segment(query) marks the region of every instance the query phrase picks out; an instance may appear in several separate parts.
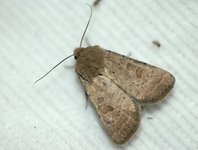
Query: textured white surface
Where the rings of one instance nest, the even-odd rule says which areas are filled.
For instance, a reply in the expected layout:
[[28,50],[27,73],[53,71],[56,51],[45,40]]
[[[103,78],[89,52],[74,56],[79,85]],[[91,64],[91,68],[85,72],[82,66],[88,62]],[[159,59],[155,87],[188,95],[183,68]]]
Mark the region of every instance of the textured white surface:
[[[169,71],[176,77],[176,84],[170,95],[166,99],[166,101],[158,105],[146,107],[143,113],[140,128],[136,136],[123,146],[113,144],[101,126],[99,118],[90,104],[85,110],[86,100],[83,88],[78,80],[74,70],[75,59],[71,58],[38,84],[33,84],[33,81],[42,75],[63,58],[71,54],[74,48],[79,46],[79,41],[88,18],[90,10],[84,3],[92,1],[73,0],[0,0],[0,101],[0,149],[10,150],[17,149],[23,150],[32,149],[42,150],[65,149],[91,150],[118,149],[149,150],[158,150],[162,149],[173,150],[177,149],[184,150],[188,149],[193,150],[198,149],[198,91],[197,87],[198,81],[198,2],[194,0],[168,0],[164,1],[156,0],[107,0],[102,0],[99,6],[95,8],[90,27],[87,33],[90,43],[99,45],[105,48],[126,55],[131,52],[132,57],[160,67]],[[152,40],[159,40],[162,46],[158,48],[152,44]],[[152,120],[147,118],[152,116]]]

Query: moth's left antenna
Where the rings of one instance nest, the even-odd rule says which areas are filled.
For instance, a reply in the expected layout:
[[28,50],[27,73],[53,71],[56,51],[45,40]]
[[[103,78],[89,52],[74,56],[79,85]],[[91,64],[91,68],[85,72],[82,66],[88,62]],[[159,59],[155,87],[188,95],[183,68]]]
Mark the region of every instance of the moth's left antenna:
[[53,70],[63,62],[67,59],[73,56],[74,54],[71,55],[65,58],[57,64],[52,68],[45,74],[34,82],[35,83],[36,83],[42,79],[46,76]]
[[[34,82],[35,83],[36,83],[45,77],[53,70],[67,59],[75,55],[73,54],[65,58],[57,64],[52,68],[45,74]],[[90,16],[84,31],[82,36],[81,39],[80,46],[78,47],[81,47],[82,43],[83,40],[88,27],[91,19],[92,17],[92,6],[88,4],[87,4],[91,9],[91,11]]]

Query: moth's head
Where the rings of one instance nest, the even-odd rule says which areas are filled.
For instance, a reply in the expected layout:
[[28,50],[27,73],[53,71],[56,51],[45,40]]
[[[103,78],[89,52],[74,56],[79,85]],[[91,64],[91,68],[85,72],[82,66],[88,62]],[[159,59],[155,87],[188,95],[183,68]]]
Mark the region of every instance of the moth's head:
[[85,48],[79,47],[75,49],[74,52],[74,57],[77,61],[78,58],[81,54],[82,53],[84,52]]
[[85,57],[87,55],[98,55],[98,50],[101,50],[101,48],[97,45],[93,46],[83,47],[79,47],[74,50],[74,57],[76,60],[80,57]]

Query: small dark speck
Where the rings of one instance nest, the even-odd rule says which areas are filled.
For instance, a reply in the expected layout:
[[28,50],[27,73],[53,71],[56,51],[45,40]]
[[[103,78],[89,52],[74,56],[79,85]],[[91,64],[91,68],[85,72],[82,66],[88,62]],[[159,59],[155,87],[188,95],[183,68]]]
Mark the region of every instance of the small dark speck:
[[95,0],[93,4],[93,6],[97,6],[100,2],[102,0]]
[[36,129],[36,126],[34,126],[34,129]]
[[152,40],[153,45],[158,46],[156,47],[161,47],[161,45],[159,41],[154,40],[153,42]]

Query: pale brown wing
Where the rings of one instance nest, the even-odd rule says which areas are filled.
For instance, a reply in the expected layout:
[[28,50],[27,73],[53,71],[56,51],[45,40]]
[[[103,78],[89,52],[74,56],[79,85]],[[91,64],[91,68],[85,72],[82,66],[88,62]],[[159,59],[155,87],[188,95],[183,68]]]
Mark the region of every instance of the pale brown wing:
[[135,98],[139,103],[146,104],[153,104],[160,101],[161,100],[167,95],[172,88],[174,84],[175,80],[174,76],[168,72],[162,69],[148,64],[143,62],[138,61],[134,59],[109,51],[104,51],[104,67],[105,69],[103,74],[107,76],[108,76],[109,79],[113,80],[116,84],[120,86],[120,88],[128,94]]
[[113,82],[108,78],[104,76],[101,75],[94,78],[91,83],[85,80],[81,77],[80,78],[81,81],[85,88],[87,93],[90,98],[91,101],[96,109],[99,116],[107,132],[115,143],[120,144],[127,142],[130,137],[134,135],[134,134],[138,128],[140,123],[140,117],[139,110],[140,112],[139,104],[127,94],[123,91]]
[[175,79],[170,73],[162,69],[153,66],[119,54],[109,51],[103,49],[98,46],[92,46],[85,48],[77,48],[75,51],[75,55],[77,59],[76,72],[82,76],[86,80],[91,83],[93,79],[99,75],[103,75],[109,78],[115,83],[125,92],[132,97],[134,97],[139,103],[148,104],[152,104],[158,102],[167,95],[174,85]]

